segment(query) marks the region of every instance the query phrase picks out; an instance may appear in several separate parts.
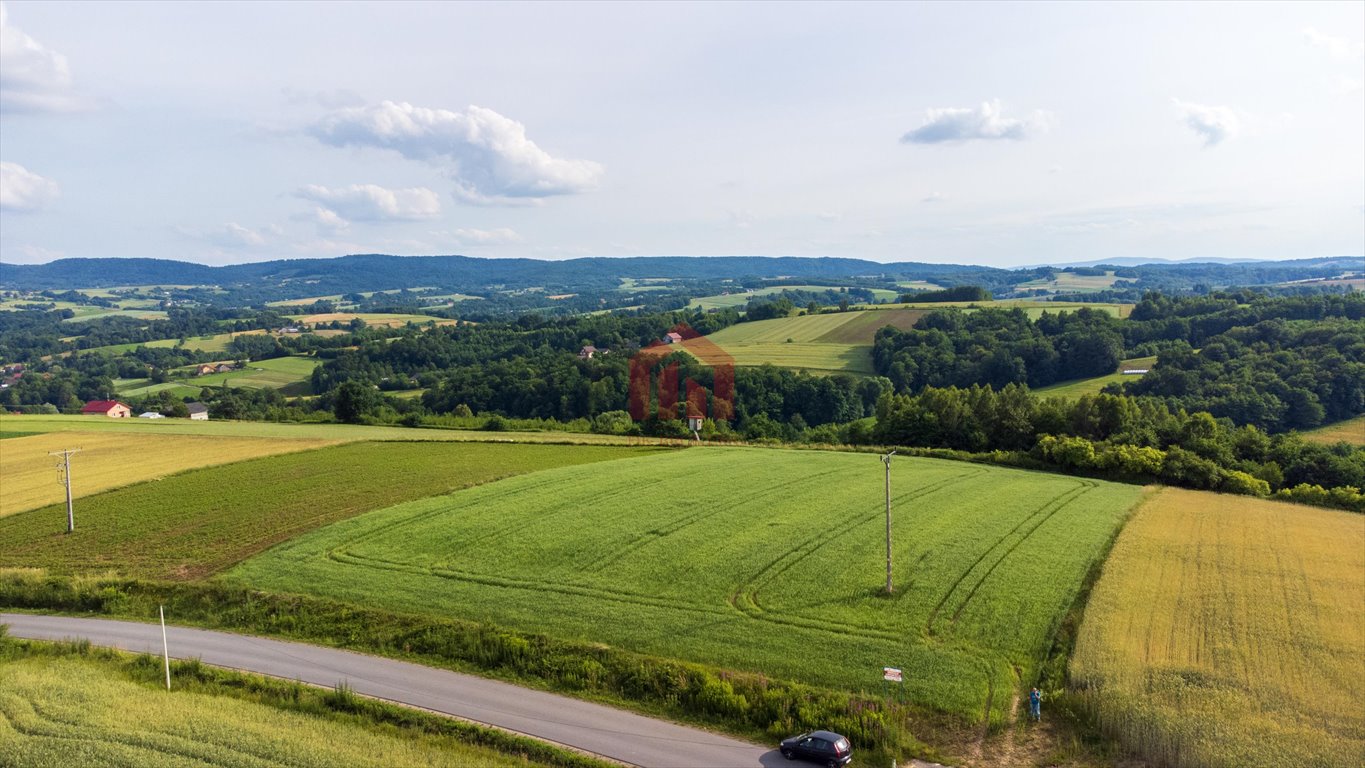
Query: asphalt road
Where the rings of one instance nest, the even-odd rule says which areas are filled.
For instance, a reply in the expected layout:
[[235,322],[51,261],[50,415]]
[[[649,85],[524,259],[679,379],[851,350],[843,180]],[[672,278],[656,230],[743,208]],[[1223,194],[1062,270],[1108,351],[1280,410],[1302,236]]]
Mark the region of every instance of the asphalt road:
[[[198,658],[204,663],[331,687],[343,681],[358,693],[494,726],[645,768],[742,768],[789,765],[776,750],[600,705],[473,676],[348,651],[236,634],[167,626],[169,654],[179,659]],[[92,644],[160,655],[162,650],[160,625],[110,620],[2,613],[0,623],[8,624],[10,636],[46,640],[88,638]]]

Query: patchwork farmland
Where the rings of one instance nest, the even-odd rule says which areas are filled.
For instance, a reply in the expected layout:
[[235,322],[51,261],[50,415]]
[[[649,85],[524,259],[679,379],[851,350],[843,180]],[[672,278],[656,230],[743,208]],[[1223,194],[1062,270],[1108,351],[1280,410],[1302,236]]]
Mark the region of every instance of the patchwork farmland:
[[903,666],[912,701],[975,721],[1003,722],[1018,681],[1034,677],[1084,578],[1142,491],[1136,487],[941,461],[905,459],[894,484],[896,593],[881,595],[885,570],[882,472],[876,457],[864,454],[706,448],[549,470],[366,514],[292,540],[232,569],[227,578],[258,588],[319,595],[357,603],[466,618],[849,690],[876,685],[881,665]]

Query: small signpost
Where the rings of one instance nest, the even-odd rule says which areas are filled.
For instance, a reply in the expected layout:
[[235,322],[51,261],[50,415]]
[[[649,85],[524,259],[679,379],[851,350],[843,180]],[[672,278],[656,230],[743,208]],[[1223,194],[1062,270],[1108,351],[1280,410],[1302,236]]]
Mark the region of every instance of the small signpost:
[[882,668],[883,673],[884,691],[886,698],[890,698],[887,688],[890,683],[894,683],[898,684],[898,689],[897,700],[902,703],[905,703],[903,674],[901,668],[887,667]]

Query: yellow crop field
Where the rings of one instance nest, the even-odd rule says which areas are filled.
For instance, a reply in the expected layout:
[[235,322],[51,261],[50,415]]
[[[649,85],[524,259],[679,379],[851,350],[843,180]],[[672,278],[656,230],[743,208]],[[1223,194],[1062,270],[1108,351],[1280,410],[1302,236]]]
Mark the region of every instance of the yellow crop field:
[[1158,764],[1212,768],[1257,765],[1294,766],[1359,766],[1365,747],[1365,515],[1238,497],[1166,488],[1140,508],[1119,537],[1088,604],[1071,665],[1071,681],[1105,730]]
[[48,453],[69,448],[81,448],[72,458],[72,483],[74,496],[79,497],[200,467],[230,463],[257,457],[313,449],[345,441],[315,438],[291,439],[205,435],[161,434],[142,434],[116,431],[82,432],[77,431],[30,435],[0,440],[0,517],[64,501],[65,495],[55,467],[59,459]]
[[1365,446],[1365,416],[1358,417],[1328,425],[1308,432],[1303,433],[1303,437],[1311,441],[1331,444],[1342,441],[1361,446]]

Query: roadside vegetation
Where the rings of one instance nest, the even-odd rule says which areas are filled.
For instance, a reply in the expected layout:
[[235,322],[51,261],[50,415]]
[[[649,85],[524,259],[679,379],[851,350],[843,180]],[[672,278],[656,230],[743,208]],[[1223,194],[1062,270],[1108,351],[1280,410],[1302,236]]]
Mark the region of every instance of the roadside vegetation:
[[1180,767],[1233,768],[1250,765],[1356,766],[1365,750],[1365,723],[1360,706],[1365,694],[1360,662],[1365,656],[1365,603],[1362,599],[1362,578],[1365,574],[1365,518],[1355,514],[1167,488],[1138,510],[1119,538],[1086,609],[1070,672],[1077,697],[1104,729],[1155,763]]
[[530,766],[597,768],[608,764],[524,738],[357,697],[344,688],[331,691],[206,667],[195,662],[172,662],[173,691],[162,689],[160,659],[89,648],[86,644],[0,640],[6,646],[0,652],[0,741],[6,745],[0,763],[17,768],[43,768],[60,765],[219,766],[235,768],[284,764],[300,768],[346,766],[385,768],[402,765],[462,768],[510,768]]

